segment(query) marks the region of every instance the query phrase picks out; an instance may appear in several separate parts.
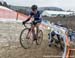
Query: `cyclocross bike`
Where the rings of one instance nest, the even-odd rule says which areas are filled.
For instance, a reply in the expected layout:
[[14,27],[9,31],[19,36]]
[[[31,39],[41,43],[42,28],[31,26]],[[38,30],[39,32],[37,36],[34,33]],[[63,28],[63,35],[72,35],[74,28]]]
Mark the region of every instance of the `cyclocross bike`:
[[[32,28],[32,23],[28,23],[24,24],[24,26],[25,28],[21,31],[20,38],[20,43],[23,48],[26,49],[31,47],[34,41],[36,42],[36,45],[40,45],[43,39],[43,34],[42,30],[39,29],[39,31],[35,26],[33,27]],[[34,32],[33,34],[33,30],[34,28]],[[36,31],[38,30],[38,32]],[[27,27],[27,25],[28,25],[28,26]],[[31,27],[28,27],[29,26]],[[34,33],[35,33],[35,34],[34,35]]]

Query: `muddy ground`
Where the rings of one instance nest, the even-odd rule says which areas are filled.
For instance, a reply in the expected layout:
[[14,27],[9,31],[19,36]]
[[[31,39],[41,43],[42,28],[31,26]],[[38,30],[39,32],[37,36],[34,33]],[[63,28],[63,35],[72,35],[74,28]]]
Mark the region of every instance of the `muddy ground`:
[[[45,31],[44,32],[44,38],[42,44],[38,46],[34,43],[35,44],[31,47],[33,48],[27,49],[23,49],[25,48],[21,47],[19,40],[19,37],[21,32],[24,27],[24,25],[23,27],[21,23],[15,23],[17,22],[12,23],[8,23],[0,22],[0,58],[56,58],[52,56],[62,56],[60,55],[62,54],[60,50],[60,49],[53,46],[54,47],[49,47],[48,44],[48,38],[47,33],[49,32]],[[58,58],[60,57],[56,57]]]

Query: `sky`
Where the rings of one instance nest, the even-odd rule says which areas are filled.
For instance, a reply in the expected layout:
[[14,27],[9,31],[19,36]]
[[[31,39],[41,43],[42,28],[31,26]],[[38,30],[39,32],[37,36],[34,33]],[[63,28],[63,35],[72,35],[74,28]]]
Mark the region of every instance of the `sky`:
[[40,7],[46,6],[53,7],[59,7],[66,10],[70,10],[68,9],[75,11],[75,0],[3,0],[5,1],[9,4],[13,5],[22,6],[30,6],[34,4],[38,5]]

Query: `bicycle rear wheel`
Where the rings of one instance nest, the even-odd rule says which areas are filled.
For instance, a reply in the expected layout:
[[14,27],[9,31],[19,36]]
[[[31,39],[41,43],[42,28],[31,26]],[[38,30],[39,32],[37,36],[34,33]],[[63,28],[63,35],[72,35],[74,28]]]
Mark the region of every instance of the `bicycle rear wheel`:
[[39,45],[42,43],[43,39],[43,34],[42,30],[39,30],[37,37],[36,44]]
[[[33,43],[33,35],[31,31],[29,32],[29,30],[29,28],[25,28],[27,29],[23,29],[20,35],[20,43],[23,48],[26,49],[31,47]],[[28,34],[28,36],[26,35]],[[27,33],[30,32],[28,33],[30,34]]]

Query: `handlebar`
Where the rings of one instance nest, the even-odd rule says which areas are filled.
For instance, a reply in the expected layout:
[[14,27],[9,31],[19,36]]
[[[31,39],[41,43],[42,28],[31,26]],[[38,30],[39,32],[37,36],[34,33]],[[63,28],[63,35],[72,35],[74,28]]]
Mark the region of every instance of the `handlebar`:
[[22,25],[25,25],[23,26],[27,28],[26,24],[30,24],[31,25],[33,23],[26,23]]

